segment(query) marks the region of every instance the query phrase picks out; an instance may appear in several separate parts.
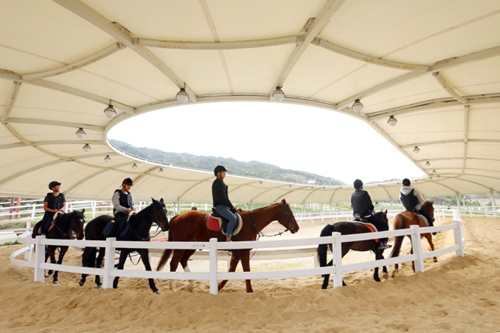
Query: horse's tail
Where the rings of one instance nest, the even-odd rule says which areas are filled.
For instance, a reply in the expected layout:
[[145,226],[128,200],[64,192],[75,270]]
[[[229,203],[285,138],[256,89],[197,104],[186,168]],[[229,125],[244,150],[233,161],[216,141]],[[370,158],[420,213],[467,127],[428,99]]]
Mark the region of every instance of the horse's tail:
[[[400,252],[404,236],[399,236],[395,237],[394,245],[391,253],[389,257],[391,258],[394,257],[398,257]],[[405,227],[405,222],[404,218],[402,214],[398,214],[394,217],[393,224],[393,230],[404,229]]]
[[165,249],[159,262],[157,267],[157,271],[163,270],[162,269],[166,263],[170,256],[172,252],[172,249]]
[[[328,266],[327,265],[327,250],[329,246],[332,246],[329,244],[320,244],[317,249],[318,260],[319,262],[320,267]],[[320,236],[323,237],[327,236],[331,236],[334,230],[334,225],[330,224],[327,224],[322,230]]]

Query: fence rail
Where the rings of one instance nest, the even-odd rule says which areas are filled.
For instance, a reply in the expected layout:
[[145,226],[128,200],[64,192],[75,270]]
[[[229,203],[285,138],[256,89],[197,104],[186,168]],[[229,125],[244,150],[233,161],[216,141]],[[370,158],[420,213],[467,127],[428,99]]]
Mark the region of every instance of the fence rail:
[[[210,294],[217,294],[217,280],[224,280],[267,279],[272,278],[289,278],[330,274],[333,278],[334,287],[342,287],[342,275],[346,272],[367,269],[413,261],[417,272],[425,272],[424,259],[453,252],[458,256],[463,256],[465,246],[461,221],[457,212],[456,219],[452,224],[442,226],[421,228],[414,226],[408,229],[350,235],[343,235],[336,233],[328,237],[301,238],[265,241],[219,242],[215,239],[205,242],[130,242],[118,241],[114,238],[109,238],[105,241],[67,240],[46,239],[45,236],[39,236],[34,239],[28,237],[28,232],[17,239],[28,246],[13,253],[10,258],[11,263],[19,266],[30,267],[34,269],[34,281],[44,282],[44,270],[49,269],[80,274],[84,273],[103,276],[103,288],[112,288],[112,279],[116,277],[147,278],[183,280],[201,280],[210,282]],[[331,243],[333,247],[333,266],[279,271],[251,272],[217,272],[217,263],[220,251],[239,249],[265,249],[270,252],[278,248],[281,252],[284,248],[290,251],[296,251],[298,247],[308,247],[313,249],[319,245]],[[162,272],[127,270],[115,270],[114,265],[114,253],[117,248],[147,248],[153,251],[162,251],[166,249],[200,249],[208,251],[209,267],[209,272]],[[351,264],[342,264],[341,251],[342,242],[348,242],[398,236],[410,235],[413,246],[413,254],[388,259]],[[106,248],[105,263],[103,268],[89,268],[45,263],[45,245],[73,246],[82,247],[89,246]],[[454,244],[446,248],[430,252],[423,252],[420,238],[421,234],[434,231],[454,233]],[[32,262],[32,246],[36,245],[37,251]],[[15,258],[24,253],[24,260]]]

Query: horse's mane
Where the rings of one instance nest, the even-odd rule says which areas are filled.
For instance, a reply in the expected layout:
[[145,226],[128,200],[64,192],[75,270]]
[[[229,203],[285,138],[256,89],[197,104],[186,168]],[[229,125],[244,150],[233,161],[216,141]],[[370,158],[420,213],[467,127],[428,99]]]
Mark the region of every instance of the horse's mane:
[[139,223],[145,219],[146,219],[152,208],[155,203],[153,201],[152,203],[137,213],[131,216],[130,220]]
[[245,210],[241,211],[244,213],[247,212],[258,213],[263,210],[266,210],[274,206],[277,206],[282,204],[280,203],[275,203],[268,206],[262,207],[260,207],[252,210],[244,211]]

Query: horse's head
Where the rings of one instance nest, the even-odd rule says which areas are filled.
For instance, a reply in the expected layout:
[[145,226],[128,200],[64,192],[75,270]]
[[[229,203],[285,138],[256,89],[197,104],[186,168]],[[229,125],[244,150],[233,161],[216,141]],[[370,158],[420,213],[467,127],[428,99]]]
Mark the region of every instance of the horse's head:
[[388,223],[387,210],[383,211],[383,210],[379,212],[376,212],[374,215],[379,218],[386,223]]
[[156,222],[163,232],[164,231],[168,231],[170,227],[167,215],[167,210],[162,197],[159,202],[151,197],[152,201],[151,208],[152,208],[151,217],[152,215],[152,220]]
[[299,225],[295,219],[294,215],[290,208],[289,204],[283,199],[278,205],[282,207],[282,211],[279,214],[277,219],[279,223],[292,233],[296,233],[299,229]]
[[426,201],[422,204],[422,208],[426,210],[433,219],[434,217],[434,208],[433,206],[434,200],[430,201]]
[[80,240],[84,238],[84,228],[85,218],[84,214],[85,210],[84,208],[81,212],[76,210],[69,214],[69,227],[76,235],[76,239]]

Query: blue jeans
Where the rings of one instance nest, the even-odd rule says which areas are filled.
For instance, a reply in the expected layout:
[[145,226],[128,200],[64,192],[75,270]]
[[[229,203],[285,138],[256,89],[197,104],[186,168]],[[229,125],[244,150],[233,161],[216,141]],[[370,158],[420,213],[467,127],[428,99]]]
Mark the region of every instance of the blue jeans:
[[235,226],[236,228],[237,219],[236,215],[232,212],[230,208],[224,205],[219,205],[214,207],[214,208],[218,213],[229,221],[227,225],[226,232],[226,236],[230,237],[231,239]]

